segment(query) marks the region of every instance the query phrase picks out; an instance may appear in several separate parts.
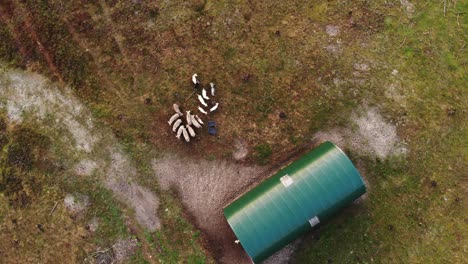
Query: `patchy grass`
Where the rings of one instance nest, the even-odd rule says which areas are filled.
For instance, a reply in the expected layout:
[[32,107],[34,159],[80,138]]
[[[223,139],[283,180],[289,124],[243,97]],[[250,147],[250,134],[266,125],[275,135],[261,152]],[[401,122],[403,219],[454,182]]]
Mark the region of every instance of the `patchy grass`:
[[[399,1],[293,1],[285,2],[255,1],[235,3],[228,1],[173,1],[166,3],[128,1],[90,3],[53,1],[27,2],[9,1],[1,4],[0,35],[0,57],[11,64],[42,72],[71,84],[82,101],[86,102],[95,116],[109,126],[134,158],[143,175],[148,175],[151,170],[145,157],[147,149],[182,152],[188,155],[216,158],[223,157],[232,147],[234,139],[241,138],[255,150],[249,160],[268,163],[308,144],[317,131],[349,123],[349,113],[358,106],[367,105],[379,108],[385,118],[397,125],[398,136],[407,143],[409,151],[404,159],[376,160],[354,155],[353,160],[363,163],[371,189],[368,199],[321,229],[319,238],[307,238],[297,256],[297,262],[402,262],[462,262],[466,258],[463,210],[466,206],[462,175],[466,169],[466,74],[465,37],[467,3],[457,1],[438,3],[414,1],[414,12],[405,10]],[[200,135],[200,140],[188,146],[179,144],[164,124],[170,115],[172,102],[177,102],[187,109],[195,109],[196,100],[185,100],[191,93],[189,78],[193,72],[199,73],[203,82],[216,81],[221,108],[213,118],[220,126],[219,138]],[[163,254],[147,248],[141,251],[144,257],[157,256],[166,261],[204,262],[198,240],[194,249],[190,243],[194,230],[183,216],[180,205],[172,194],[161,193],[163,209],[169,208],[170,215],[161,211],[166,229],[148,236],[147,246],[162,244]],[[103,193],[102,204],[96,210],[110,211],[103,218],[117,228],[109,233],[125,234],[117,205]],[[338,26],[339,34],[330,37],[325,30],[327,25]],[[142,176],[141,182],[157,191],[157,184]],[[278,118],[279,112],[285,112],[287,119]],[[8,144],[0,133],[0,144]],[[8,198],[2,196],[4,209]],[[151,98],[151,104],[145,104],[146,98]]]
[[[369,60],[391,62],[377,71],[373,81],[385,87],[397,83],[405,95],[404,101],[399,97],[377,96],[375,100],[389,112],[392,119],[399,124],[398,133],[408,144],[410,151],[404,160],[365,161],[366,175],[371,187],[368,198],[360,205],[325,225],[319,232],[319,236],[309,237],[297,255],[296,263],[320,262],[347,263],[352,262],[367,263],[371,262],[384,263],[404,262],[419,263],[464,262],[466,255],[463,248],[466,241],[465,223],[463,212],[466,205],[462,174],[466,169],[466,149],[463,144],[467,136],[464,127],[466,123],[466,106],[463,102],[466,79],[463,75],[466,70],[466,56],[462,56],[465,39],[462,32],[466,29],[466,19],[459,11],[467,8],[465,3],[449,3],[444,16],[443,5],[436,3],[415,4],[415,15],[410,18],[398,7],[386,7],[385,30],[370,43],[371,51],[362,55]],[[397,77],[389,76],[393,68],[398,70]],[[353,157],[357,161],[364,161],[364,157]],[[449,109],[457,109],[455,114]]]
[[154,174],[151,164],[152,158],[159,155],[149,145],[137,143],[133,138],[127,138],[123,143],[124,150],[132,157],[140,176],[139,180],[142,185],[149,187],[158,194],[161,202],[158,214],[160,218],[163,228],[155,232],[144,231],[144,237],[143,244],[145,244],[143,252],[147,259],[156,258],[162,263],[178,263],[182,262],[193,263],[213,263],[211,256],[202,246],[207,243],[200,237],[200,231],[195,229],[192,224],[188,221],[189,217],[184,213],[182,205],[173,192],[160,190],[158,185],[155,181]]
[[206,250],[200,246],[207,243],[200,238],[200,231],[193,229],[192,225],[188,222],[182,209],[181,203],[175,198],[175,194],[171,192],[162,192],[160,194],[164,202],[161,206],[161,210],[160,214],[165,228],[161,229],[161,230],[149,235],[148,239],[153,242],[153,247],[154,247],[161,251],[159,257],[162,263],[178,263],[182,262],[193,263],[214,263],[209,253],[205,251]]
[[[6,138],[0,158],[0,224],[2,231],[0,235],[0,251],[2,255],[2,261],[9,263],[42,261],[47,262],[64,261],[76,263],[83,259],[87,251],[91,250],[92,243],[91,236],[84,228],[84,219],[73,219],[60,202],[63,202],[64,191],[53,177],[60,175],[60,168],[55,167],[53,160],[47,151],[49,138],[25,127],[4,128],[4,127],[2,133]],[[61,204],[52,211],[56,202]],[[2,118],[1,124],[5,124]]]
[[42,191],[44,182],[46,181],[48,171],[54,170],[52,165],[48,160],[44,150],[49,143],[48,138],[33,131],[27,128],[20,127],[9,133],[6,128],[4,120],[2,119],[3,126],[2,137],[2,150],[0,158],[0,190],[6,197],[13,208],[23,208],[29,206],[31,201],[39,196]]

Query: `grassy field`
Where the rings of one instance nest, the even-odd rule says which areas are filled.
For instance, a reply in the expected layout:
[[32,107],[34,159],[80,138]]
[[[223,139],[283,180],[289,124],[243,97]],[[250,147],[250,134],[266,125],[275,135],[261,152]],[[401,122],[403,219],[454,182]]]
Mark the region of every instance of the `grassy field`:
[[[196,1],[173,1],[162,3],[150,1],[53,1],[6,1],[0,4],[0,58],[12,68],[20,68],[41,73],[63,86],[69,85],[75,94],[91,111],[94,118],[110,128],[138,168],[139,181],[161,197],[160,214],[164,229],[149,234],[124,217],[125,207],[115,201],[110,193],[90,179],[71,182],[56,164],[64,163],[61,155],[50,157],[51,163],[36,160],[53,140],[35,126],[0,123],[1,175],[0,219],[2,226],[0,252],[14,262],[15,256],[26,256],[21,261],[59,258],[81,260],[98,247],[107,247],[118,237],[138,237],[142,245],[132,262],[203,263],[212,261],[203,249],[204,241],[185,215],[182,206],[174,193],[162,191],[152,180],[149,153],[174,152],[183,156],[208,159],[230,159],[236,139],[245,140],[250,153],[245,162],[272,166],[284,157],[309,145],[317,132],[349,125],[351,113],[358,108],[376,107],[388,122],[396,126],[398,136],[408,151],[405,155],[380,159],[347,148],[353,160],[361,165],[370,187],[368,197],[305,238],[292,261],[298,263],[462,263],[468,258],[466,242],[467,139],[466,124],[467,73],[466,36],[466,1]],[[214,81],[218,87],[220,111],[212,118],[218,122],[220,133],[216,138],[203,134],[189,147],[177,142],[165,124],[171,113],[171,103],[178,102],[185,109],[195,109],[197,101],[191,95],[190,76],[197,71],[203,83]],[[84,218],[70,219],[64,208],[57,208],[50,218],[49,212],[54,203],[70,191],[88,194],[94,202]],[[98,234],[90,235],[83,227],[96,213],[104,222]],[[20,254],[11,255],[4,253],[16,243]],[[70,248],[65,256],[48,253],[55,246],[60,253]],[[31,242],[28,233],[32,227],[39,235]],[[18,162],[9,158],[16,151],[21,151]],[[37,224],[55,230],[51,232],[41,232]],[[24,132],[31,141],[20,140]],[[39,245],[31,251],[29,245]]]

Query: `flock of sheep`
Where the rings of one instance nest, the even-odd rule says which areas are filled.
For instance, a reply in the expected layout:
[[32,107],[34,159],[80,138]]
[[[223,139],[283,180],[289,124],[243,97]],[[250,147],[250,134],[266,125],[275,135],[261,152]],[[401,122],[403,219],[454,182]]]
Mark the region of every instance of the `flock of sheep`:
[[[172,126],[172,131],[176,133],[176,136],[179,140],[182,134],[186,142],[190,142],[190,138],[196,136],[195,129],[193,128],[201,128],[204,123],[201,118],[196,115],[191,114],[191,111],[186,111],[185,120],[185,125],[183,124],[184,120],[183,118],[184,114],[180,110],[178,104],[173,104],[173,108],[175,112],[175,114],[171,116],[168,122],[169,125]],[[201,105],[197,108],[200,112],[206,115],[217,110],[219,103],[215,102],[209,97],[206,89],[201,87],[201,84],[197,77],[199,76],[195,73],[192,77],[192,82],[194,85],[194,87],[198,93],[198,100]],[[211,97],[215,97],[215,87],[214,83],[210,83],[210,87]]]

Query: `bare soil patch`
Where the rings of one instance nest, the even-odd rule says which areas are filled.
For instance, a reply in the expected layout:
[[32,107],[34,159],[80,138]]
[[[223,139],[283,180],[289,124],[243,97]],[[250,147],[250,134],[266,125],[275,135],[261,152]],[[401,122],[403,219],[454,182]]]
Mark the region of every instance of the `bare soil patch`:
[[234,243],[236,239],[225,219],[223,213],[223,207],[227,205],[240,194],[241,194],[256,182],[262,179],[266,176],[266,168],[257,166],[246,166],[226,161],[213,161],[189,159],[173,155],[167,155],[159,159],[153,161],[153,166],[155,173],[162,188],[167,189],[171,188],[177,191],[185,207],[187,212],[195,218],[195,224],[206,233],[210,244],[211,250],[214,254],[216,259],[221,263],[251,263],[248,257],[240,246]]
[[384,159],[391,156],[395,156],[407,153],[407,150],[397,134],[396,126],[390,122],[386,120],[376,108],[362,108],[351,114],[351,123],[346,127],[336,128],[326,131],[321,131],[315,134],[314,138],[319,141],[330,140],[339,146],[344,149],[351,149],[356,153],[360,155]]

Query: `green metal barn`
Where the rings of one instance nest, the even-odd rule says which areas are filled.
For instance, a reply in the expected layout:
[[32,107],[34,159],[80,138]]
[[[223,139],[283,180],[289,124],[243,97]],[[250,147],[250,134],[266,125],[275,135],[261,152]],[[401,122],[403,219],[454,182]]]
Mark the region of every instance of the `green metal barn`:
[[224,208],[224,214],[229,224],[243,247],[254,263],[262,262],[277,251],[303,234],[311,230],[314,226],[327,219],[345,206],[349,204],[366,192],[364,181],[348,157],[336,146],[330,142],[325,142],[296,161],[285,167],[269,178]]

